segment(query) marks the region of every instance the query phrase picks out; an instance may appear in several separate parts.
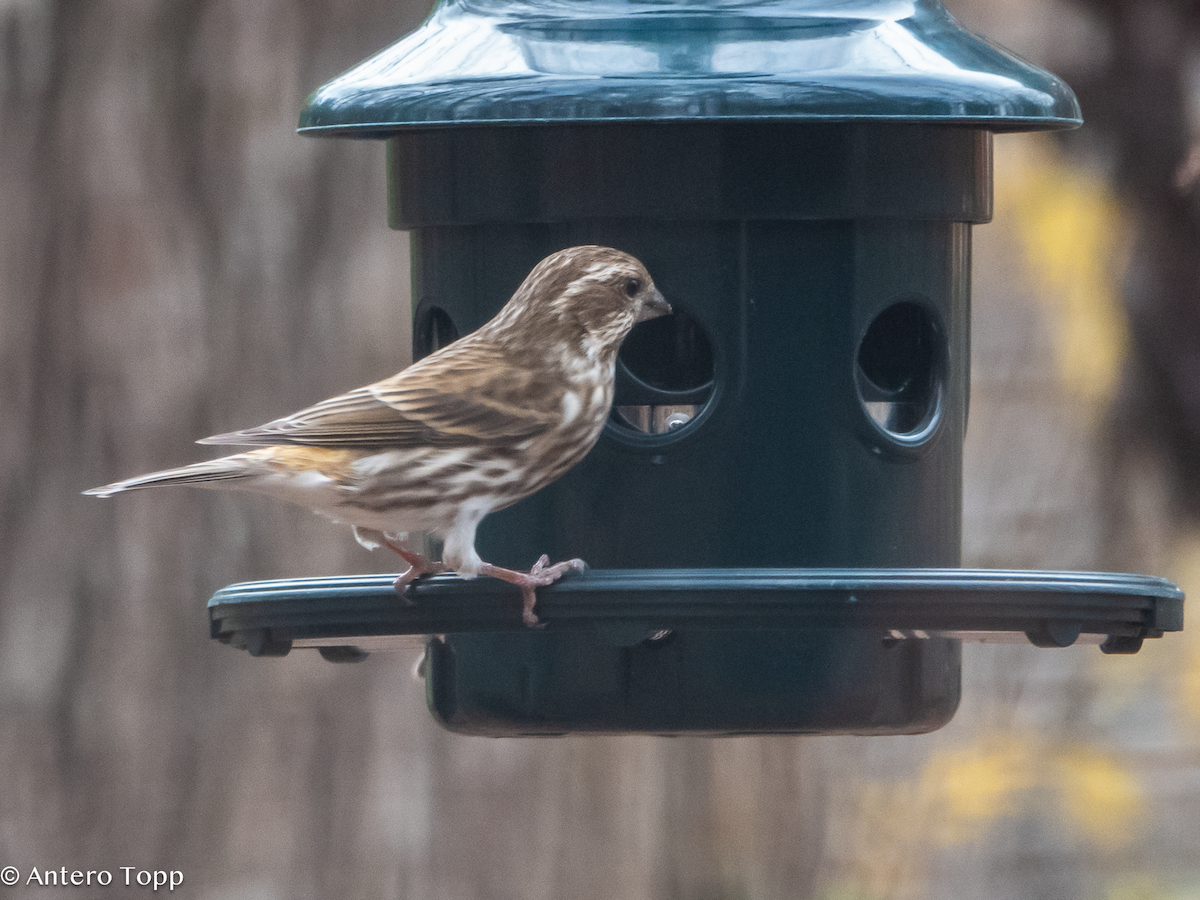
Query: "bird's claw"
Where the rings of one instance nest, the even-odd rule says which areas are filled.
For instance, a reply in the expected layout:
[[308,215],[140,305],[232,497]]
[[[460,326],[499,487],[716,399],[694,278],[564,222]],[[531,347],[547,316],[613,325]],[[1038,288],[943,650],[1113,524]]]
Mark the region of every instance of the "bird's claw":
[[547,624],[540,621],[534,610],[537,601],[535,589],[532,585],[527,587],[522,587],[523,604],[522,611],[522,619],[525,626],[529,628],[545,628]]
[[419,570],[415,567],[411,567],[407,571],[397,576],[393,582],[393,587],[401,599],[408,605],[414,605],[416,601],[410,589],[429,578],[434,572],[426,570]]
[[587,571],[587,564],[582,559],[573,559],[550,565],[548,555],[543,554],[528,572],[519,572],[484,563],[480,573],[506,581],[517,586],[521,589],[523,601],[522,618],[525,625],[529,627],[539,627],[541,623],[534,611],[537,600],[536,589],[554,583],[569,571]]
[[569,571],[586,571],[588,567],[582,559],[573,559],[550,565],[548,555],[543,554],[533,566],[522,584],[523,605],[522,616],[524,624],[528,627],[544,627],[533,610],[536,604],[536,588],[553,584]]
[[581,559],[573,559],[550,565],[548,555],[543,554],[537,561],[526,576],[534,586],[543,586],[553,583],[569,571],[587,571],[588,565]]

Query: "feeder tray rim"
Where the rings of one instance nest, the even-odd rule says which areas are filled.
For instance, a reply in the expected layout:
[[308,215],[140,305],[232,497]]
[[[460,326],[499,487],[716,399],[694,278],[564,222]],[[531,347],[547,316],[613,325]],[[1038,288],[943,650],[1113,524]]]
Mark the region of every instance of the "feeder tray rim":
[[[1158,577],[1107,572],[912,568],[905,569],[773,568],[751,569],[594,570],[569,576],[539,591],[537,611],[549,632],[579,628],[630,636],[631,643],[671,630],[858,629],[878,632],[882,639],[951,637],[980,640],[989,635],[1024,635],[1037,646],[1068,646],[1084,635],[1102,635],[1105,652],[1135,652],[1144,640],[1183,628],[1183,592],[1171,582]],[[294,645],[351,646],[384,636],[523,631],[520,594],[512,585],[492,579],[463,580],[449,574],[419,580],[397,597],[390,575],[357,575],[241,583],[219,590],[208,603],[212,637],[248,649],[254,655],[283,655]]]
[[[952,590],[983,589],[1010,592],[1044,590],[1056,593],[1087,591],[1102,588],[1105,592],[1183,600],[1184,592],[1168,579],[1147,575],[1102,571],[1056,570],[976,569],[943,567],[861,568],[722,567],[716,568],[626,569],[591,569],[582,574],[574,574],[538,593],[617,591],[671,591],[742,588],[758,591],[791,589],[812,590]],[[363,574],[289,579],[278,579],[237,583],[220,590],[208,601],[209,608],[235,602],[257,602],[269,595],[289,598],[343,591],[372,593],[391,586],[396,576],[387,574]],[[421,579],[409,589],[421,595],[435,588],[440,595],[450,585],[460,585],[473,593],[513,590],[492,579],[466,580],[450,574]]]

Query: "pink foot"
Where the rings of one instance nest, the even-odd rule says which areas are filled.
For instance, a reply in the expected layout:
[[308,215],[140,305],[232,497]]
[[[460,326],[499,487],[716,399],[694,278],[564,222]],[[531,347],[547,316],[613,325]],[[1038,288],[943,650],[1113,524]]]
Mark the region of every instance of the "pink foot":
[[397,577],[393,583],[397,593],[404,597],[407,585],[423,575],[428,574],[439,574],[446,571],[445,567],[439,562],[434,562],[385,538],[384,543],[392,550],[402,557],[409,565],[409,569]]
[[528,573],[520,572],[484,563],[480,569],[480,573],[515,585],[521,588],[523,599],[522,617],[525,624],[531,627],[538,625],[539,621],[533,610],[536,603],[536,588],[552,584],[570,570],[585,571],[588,567],[582,559],[572,559],[549,566],[549,557],[543,554]]

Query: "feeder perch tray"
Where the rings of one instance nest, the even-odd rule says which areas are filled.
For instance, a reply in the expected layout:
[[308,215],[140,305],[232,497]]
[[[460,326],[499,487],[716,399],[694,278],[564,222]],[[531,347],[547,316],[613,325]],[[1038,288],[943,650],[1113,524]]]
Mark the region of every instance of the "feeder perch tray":
[[[1097,643],[1105,653],[1136,653],[1144,639],[1183,629],[1183,594],[1174,584],[1156,577],[1114,573],[953,569],[774,569],[597,570],[573,575],[538,591],[537,611],[546,631],[590,629],[629,645],[677,631],[790,628],[875,630],[884,641],[945,637],[984,642],[1027,640],[1040,647],[1066,647],[1079,641]],[[410,585],[404,597],[396,595],[390,575],[372,575],[254,582],[231,585],[217,592],[208,603],[212,637],[258,656],[284,656],[294,647],[318,647],[326,660],[351,661],[363,658],[368,650],[400,648],[411,635],[523,631],[520,593],[509,584],[488,578],[466,581],[450,576],[428,577]]]

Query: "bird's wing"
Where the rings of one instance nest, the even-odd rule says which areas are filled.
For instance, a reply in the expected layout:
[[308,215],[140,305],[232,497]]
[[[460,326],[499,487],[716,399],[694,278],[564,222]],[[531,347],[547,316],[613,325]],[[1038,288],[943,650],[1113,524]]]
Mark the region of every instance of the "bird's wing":
[[482,343],[460,347],[454,345],[407,368],[392,378],[324,401],[286,417],[255,428],[205,438],[199,443],[253,445],[297,444],[349,448],[428,446],[467,446],[496,441],[517,442],[535,436],[560,420],[561,409],[531,407],[530,397],[552,395],[552,388],[536,370],[514,364],[498,350]]

